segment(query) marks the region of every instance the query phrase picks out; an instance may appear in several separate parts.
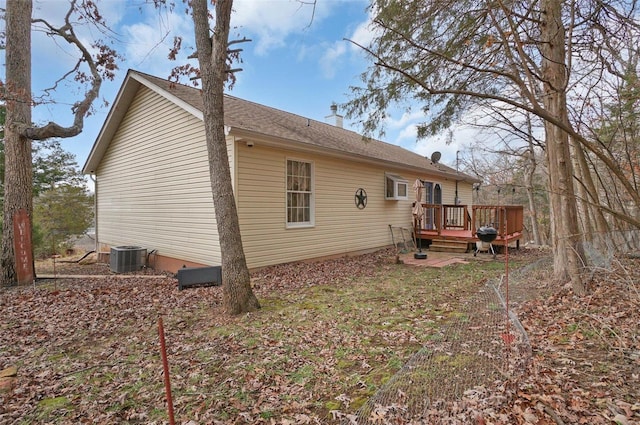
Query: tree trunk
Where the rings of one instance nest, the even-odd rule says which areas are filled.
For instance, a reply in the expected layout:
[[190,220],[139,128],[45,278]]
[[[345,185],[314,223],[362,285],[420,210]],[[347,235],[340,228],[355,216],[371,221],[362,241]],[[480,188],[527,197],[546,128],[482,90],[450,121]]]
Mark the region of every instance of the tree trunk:
[[543,245],[544,242],[539,229],[537,208],[535,200],[533,183],[536,166],[536,162],[532,148],[527,154],[525,160],[527,163],[524,168],[523,178],[528,202],[528,208],[530,212],[530,220],[533,239],[536,245]]
[[576,148],[575,144],[572,147],[574,152],[573,161],[574,161],[573,166],[575,175],[576,187],[576,193],[578,200],[577,204],[579,221],[581,232],[584,236],[584,242],[590,244],[594,242],[595,228],[588,202],[588,195],[585,189],[583,169],[579,166],[579,162],[575,157],[580,149],[580,145]]
[[594,249],[601,252],[610,249],[610,247],[603,238],[610,232],[610,227],[600,207],[600,199],[598,195],[598,190],[596,186],[590,169],[588,165],[583,146],[579,143],[574,141],[573,146],[574,156],[580,178],[582,191],[581,196],[584,201],[585,213],[589,214],[593,219],[594,224],[593,229],[589,229],[593,234],[593,239],[595,243]]
[[223,286],[223,302],[225,310],[230,314],[238,314],[255,310],[261,307],[252,291],[250,283],[250,276],[243,249],[236,206],[233,190],[224,127],[224,86],[226,79],[227,48],[232,4],[232,0],[218,0],[215,4],[215,24],[213,38],[211,38],[208,22],[207,0],[194,0],[192,4],[196,43],[201,77],[205,128],[213,199],[222,258]]
[[[568,134],[557,126],[545,120],[546,151],[549,171],[550,205],[552,220],[552,233],[554,257],[554,274],[557,279],[571,281],[574,291],[579,294],[583,294],[587,291],[581,275],[581,269],[584,264],[583,248],[581,244],[577,214],[577,204],[573,183],[573,173]],[[566,100],[566,86],[569,72],[566,66],[565,49],[565,32],[562,21],[562,0],[542,0],[541,43],[544,105],[547,112],[562,122],[568,123]]]
[[528,149],[525,153],[524,158],[525,163],[523,177],[528,202],[528,206],[530,213],[531,228],[535,244],[539,246],[544,244],[544,242],[541,236],[538,220],[538,210],[534,194],[534,178],[537,167],[537,163],[533,141],[531,120],[528,114],[527,116],[528,142]]
[[[20,210],[26,211],[31,223],[32,217],[32,167],[31,140],[19,134],[20,126],[31,124],[31,26],[32,1],[6,0],[6,76],[5,95],[6,101],[5,146],[5,194],[3,211],[4,215],[2,232],[1,286],[12,285],[17,282],[16,263],[14,244],[14,214]],[[35,276],[33,260],[26,266],[31,268],[31,276]]]

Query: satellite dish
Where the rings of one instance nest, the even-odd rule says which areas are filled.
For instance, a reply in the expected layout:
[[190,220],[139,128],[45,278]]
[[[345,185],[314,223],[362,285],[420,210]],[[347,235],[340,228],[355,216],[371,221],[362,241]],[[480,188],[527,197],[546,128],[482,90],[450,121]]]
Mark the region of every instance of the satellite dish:
[[435,151],[431,156],[431,160],[434,164],[439,162],[439,161],[441,158],[441,154],[439,151]]

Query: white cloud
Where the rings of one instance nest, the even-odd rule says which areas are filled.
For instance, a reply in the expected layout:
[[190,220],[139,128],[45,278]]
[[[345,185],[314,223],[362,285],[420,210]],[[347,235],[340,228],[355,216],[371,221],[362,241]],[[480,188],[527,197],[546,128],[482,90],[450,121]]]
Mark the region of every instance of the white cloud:
[[[371,20],[371,14],[369,14],[368,19],[358,25],[349,39],[361,46],[368,47],[376,35],[376,31],[372,29]],[[351,50],[353,51],[362,52],[361,48],[350,42]]]
[[396,143],[400,143],[405,140],[414,140],[415,142],[417,135],[417,128],[416,124],[410,124],[400,130],[396,139]]
[[337,41],[327,49],[325,51],[320,61],[320,65],[322,69],[324,76],[329,79],[334,77],[336,73],[340,63],[340,59],[346,54],[347,48],[344,41]]
[[455,166],[456,151],[460,150],[459,144],[455,141],[448,144],[445,137],[433,137],[416,142],[415,147],[413,151],[423,156],[430,158],[436,152],[441,152],[441,157],[440,162],[450,166]]
[[420,122],[424,121],[426,118],[423,112],[418,110],[419,111],[404,112],[401,117],[397,120],[389,116],[385,121],[385,125],[389,128],[393,128],[392,129],[404,127],[408,125],[413,124],[419,121]]
[[[324,53],[320,56],[319,63],[325,77],[329,79],[333,78],[341,67],[344,67],[346,62],[351,61],[354,57],[357,59],[361,59],[361,50],[348,40],[355,40],[353,35],[346,37],[348,39],[340,39],[329,45],[324,47]],[[359,28],[364,24],[361,24],[357,26]],[[356,28],[356,33],[359,31]]]
[[474,131],[466,127],[455,127],[449,132],[419,140],[417,138],[417,127],[419,123],[424,121],[425,117],[421,112],[414,112],[410,113],[404,113],[398,120],[388,119],[387,124],[387,135],[391,137],[392,143],[403,147],[428,158],[436,151],[440,152],[442,157],[441,162],[450,165],[455,163],[455,159],[456,151],[460,150],[464,141],[471,137]]
[[442,155],[442,162],[446,164],[451,163],[452,159],[455,163],[455,154],[460,145],[459,139],[454,132],[453,140],[448,140],[448,134],[431,137],[425,139],[417,140],[417,124],[410,124],[398,131],[395,143],[426,157],[430,157],[434,152],[439,151]]
[[235,0],[234,9],[231,20],[232,27],[236,29],[242,35],[246,34],[257,36],[255,51],[261,55],[266,54],[271,49],[284,46],[289,35],[295,33],[302,33],[308,26],[316,24],[328,16],[331,2],[319,1],[315,6],[315,12],[313,6],[293,0]]
[[[135,58],[132,62],[134,66],[149,53],[153,45],[159,45],[161,29],[157,22],[149,22],[155,17],[160,16],[161,12],[149,5],[143,7],[135,6],[129,1],[121,0],[98,3],[99,12],[105,21],[107,28],[102,28],[73,17],[74,31],[83,44],[90,50],[96,39],[112,43],[112,47],[127,60]],[[58,37],[54,39],[45,35],[44,31],[32,31],[32,49],[34,60],[34,69],[36,76],[34,83],[36,89],[47,86],[72,68],[76,63],[80,55],[76,48]],[[68,10],[68,3],[56,1],[37,1],[34,5],[33,17],[43,19],[55,26],[61,26],[65,15]],[[171,19],[169,25],[172,29],[174,21],[179,22],[182,17],[177,12],[168,15]],[[144,32],[145,27],[149,33],[144,45],[139,43],[140,39],[139,34]],[[39,70],[50,82],[39,84],[38,77]],[[161,55],[166,62],[168,47],[163,46]],[[142,22],[138,24],[128,25],[123,23],[125,19],[131,22]],[[126,64],[118,64],[122,68],[127,68]],[[36,27],[44,28],[40,23]],[[46,66],[39,69],[44,62]]]
[[369,45],[375,34],[371,29],[371,14],[370,12],[365,21],[355,24],[355,29],[352,30],[350,35],[346,35],[344,38],[325,48],[325,51],[320,60],[320,65],[323,70],[323,74],[328,78],[334,77],[338,69],[346,62],[354,63],[361,62],[364,56],[364,51],[354,43],[365,47]]
[[[77,24],[78,19],[74,18],[74,30],[79,38],[90,51],[95,40],[101,40],[112,43],[111,46],[126,60],[118,63],[120,69],[115,82],[104,81],[101,90],[100,97],[112,101],[126,68],[134,68],[161,76],[168,76],[171,68],[176,65],[167,60],[167,55],[172,44],[174,34],[186,34],[192,37],[191,19],[189,15],[158,10],[149,4],[141,6],[140,2],[120,1],[112,0],[98,4],[99,10],[106,22],[107,29],[86,24]],[[40,96],[44,88],[50,87],[61,77],[75,66],[80,55],[75,47],[58,38],[53,40],[41,30],[32,32],[33,77],[32,82],[34,94]],[[67,80],[58,84],[58,89],[51,95],[58,104],[42,104],[33,109],[33,122],[40,123],[54,120],[62,125],[70,125],[71,115],[70,108],[72,104],[83,97],[85,87],[68,77]],[[69,3],[57,1],[35,1],[33,17],[44,19],[56,26],[61,26]],[[101,108],[101,101],[94,102],[96,115],[87,118],[87,123],[106,113],[105,108]],[[170,31],[171,35],[163,39],[161,38]]]
[[174,36],[183,36],[183,48],[182,57],[187,56],[193,48],[193,23],[190,15],[176,12],[168,13],[151,9],[146,13],[131,20],[131,23],[125,23],[120,27],[119,32],[122,36],[123,42],[125,61],[124,67],[139,69],[149,73],[168,77],[169,70],[178,64],[168,60],[168,55],[173,44]]
[[[33,65],[35,73],[37,73],[41,64],[46,64],[47,73],[51,78],[51,85],[60,75],[56,71],[58,68],[63,69],[62,73],[66,72],[72,68],[78,60],[79,56],[79,52],[72,46],[60,38],[50,37],[46,35],[47,29],[42,23],[38,23],[33,27],[38,30],[32,31],[32,49]],[[34,5],[33,18],[45,20],[53,26],[58,27],[64,24],[64,16],[68,10],[68,4],[61,4],[57,2],[39,2]],[[83,38],[88,29],[86,25],[77,25],[73,27],[79,38]],[[37,90],[47,85],[40,87],[36,84],[34,88]]]

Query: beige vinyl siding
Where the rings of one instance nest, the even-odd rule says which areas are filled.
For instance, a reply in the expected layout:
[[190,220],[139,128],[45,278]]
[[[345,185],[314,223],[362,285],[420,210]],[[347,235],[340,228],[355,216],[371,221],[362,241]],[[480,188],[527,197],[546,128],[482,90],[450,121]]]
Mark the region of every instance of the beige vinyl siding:
[[146,88],[141,87],[113,138],[97,171],[98,185],[98,220],[99,242],[113,246],[134,245],[156,250],[161,255],[204,264],[220,264],[220,253],[210,186],[206,147],[202,122],[197,118]]
[[[410,227],[412,222],[413,182],[418,178],[441,184],[443,203],[453,204],[455,192],[455,174],[449,166],[431,164],[426,158],[374,140],[366,145],[356,133],[232,97],[225,97],[227,147],[245,251],[250,268],[388,246],[392,243],[388,225]],[[104,245],[139,245],[167,257],[203,264],[220,264],[220,252],[210,184],[204,129],[201,119],[202,99],[197,90],[131,71],[84,167],[85,172],[96,172],[98,242]],[[313,162],[313,221],[311,226],[286,226],[286,159]],[[385,200],[385,173],[403,177],[409,183],[409,195],[407,200]],[[462,203],[470,204],[473,196],[470,185],[460,182],[458,189]],[[368,194],[367,207],[361,210],[356,207],[353,196],[360,187]],[[408,173],[406,169],[421,170],[435,175]],[[249,137],[253,143],[247,147]]]
[[458,191],[461,204],[471,206],[473,203],[473,194],[472,185],[468,183],[459,182]]
[[[254,148],[248,148],[242,144],[238,144],[238,205],[242,237],[249,268],[387,246],[392,244],[388,225],[409,227],[411,223],[411,205],[413,201],[413,192],[406,201],[392,201],[384,199],[385,172],[392,172],[406,178],[412,184],[417,176],[405,174],[402,170],[388,169],[331,158],[315,154],[305,154],[263,147],[257,142]],[[314,179],[315,226],[298,228],[286,228],[286,189],[285,172],[287,159],[314,162]],[[354,200],[355,191],[360,188],[365,189],[368,196],[367,207],[360,211],[356,206]]]

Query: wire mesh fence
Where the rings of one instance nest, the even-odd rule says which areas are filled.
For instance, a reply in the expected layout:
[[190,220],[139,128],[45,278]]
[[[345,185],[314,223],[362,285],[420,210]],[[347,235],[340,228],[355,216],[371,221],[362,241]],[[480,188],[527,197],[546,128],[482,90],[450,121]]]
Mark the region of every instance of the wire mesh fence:
[[487,388],[505,385],[524,371],[531,358],[531,348],[527,335],[517,317],[517,304],[533,296],[539,296],[537,283],[544,280],[540,277],[552,269],[552,259],[545,257],[528,266],[504,275],[500,279],[489,280],[474,294],[457,307],[451,320],[419,351],[353,415],[345,416],[342,420],[343,424],[363,425],[368,424],[404,424],[467,423],[461,415],[474,410],[468,406],[481,399],[486,403],[490,397],[499,397],[494,393],[490,393]]

